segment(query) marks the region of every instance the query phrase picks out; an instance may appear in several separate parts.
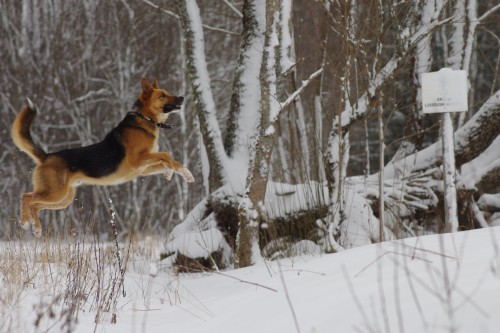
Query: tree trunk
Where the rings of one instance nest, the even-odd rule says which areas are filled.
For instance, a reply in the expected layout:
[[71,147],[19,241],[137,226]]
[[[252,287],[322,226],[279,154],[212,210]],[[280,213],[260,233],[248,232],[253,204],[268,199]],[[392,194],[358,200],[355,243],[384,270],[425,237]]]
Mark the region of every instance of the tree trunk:
[[260,68],[261,57],[257,54],[262,51],[264,41],[263,34],[263,19],[258,17],[257,10],[264,6],[264,0],[245,0],[243,5],[242,36],[240,51],[234,76],[232,92],[227,124],[224,140],[224,146],[228,156],[233,157],[236,152],[246,146],[249,139],[240,133],[249,131],[252,135],[255,127],[251,125],[257,121],[252,121],[255,112],[249,112],[248,107],[259,108],[256,104],[260,99],[260,95],[256,94],[255,87],[258,83],[258,79],[255,74]]
[[176,3],[184,32],[184,42],[186,61],[186,69],[187,75],[190,81],[195,107],[197,114],[203,139],[203,143],[207,153],[208,165],[203,164],[201,168],[208,168],[208,177],[209,191],[212,192],[224,184],[224,168],[227,157],[223,147],[221,133],[215,113],[215,105],[210,87],[210,83],[204,50],[203,31],[199,10],[195,0],[177,0]]
[[274,59],[271,53],[273,50],[272,39],[274,20],[275,14],[278,8],[278,4],[277,0],[266,0],[266,28],[264,49],[259,77],[261,90],[261,103],[260,107],[261,113],[257,136],[257,143],[252,153],[247,181],[247,188],[245,196],[240,205],[239,210],[239,217],[240,217],[237,249],[238,267],[245,267],[254,264],[260,255],[260,251],[258,243],[259,217],[263,213],[262,208],[265,196],[270,167],[270,161],[273,148],[273,142],[274,136],[268,130],[271,125],[270,121],[272,104],[271,97],[271,85],[275,84],[270,80],[271,72],[275,68]]

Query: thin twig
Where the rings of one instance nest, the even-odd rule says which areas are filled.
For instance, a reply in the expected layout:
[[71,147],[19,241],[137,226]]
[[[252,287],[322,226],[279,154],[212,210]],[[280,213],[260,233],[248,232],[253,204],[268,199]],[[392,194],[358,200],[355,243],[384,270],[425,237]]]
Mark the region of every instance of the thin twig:
[[[177,19],[180,19],[178,15],[171,11],[165,9],[159,6],[148,0],[141,0],[141,1],[154,8],[164,13]],[[202,24],[203,27],[208,30],[216,31],[221,32],[232,35],[236,35],[238,36],[241,34],[220,28],[208,26],[209,25]]]
[[432,261],[412,255],[408,255],[406,254],[393,251],[385,251],[384,253],[380,255],[363,268],[357,273],[353,276],[356,277],[360,275],[375,263],[382,259],[385,255],[390,254],[399,255],[404,257],[408,257],[414,259],[418,259],[428,263],[432,263]]
[[456,257],[444,254],[440,252],[435,251],[422,248],[416,246],[416,243],[414,246],[405,244],[406,243],[398,243],[398,245],[400,245],[404,247],[408,247],[414,250],[414,254],[416,251],[416,250],[427,253],[433,254],[438,256],[448,258],[446,259],[456,260]]
[[241,279],[233,276],[216,271],[212,272],[212,273],[224,276],[230,278],[234,279],[242,283],[244,283],[257,286],[262,288],[267,289],[274,292],[278,292],[278,290],[272,288],[261,284],[244,280]]
[[125,270],[123,267],[123,261],[120,253],[119,246],[117,238],[118,232],[115,221],[115,217],[116,213],[113,206],[112,200],[109,197],[108,201],[109,199],[111,218],[110,223],[113,230],[113,237],[115,245],[116,252],[116,256],[118,260],[119,269],[121,277],[120,282],[120,284],[122,288],[122,293],[123,297],[126,297],[126,292],[124,288],[124,278]]
[[[419,314],[423,323],[424,327],[427,327],[428,325],[427,321],[425,317],[423,309],[420,302],[419,297],[412,279],[412,277],[410,274],[410,270],[408,267],[408,261],[404,261],[402,266],[404,272],[413,298]],[[393,262],[399,261],[395,258],[392,258]]]
[[297,273],[305,272],[319,275],[326,276],[326,274],[324,273],[308,270],[300,269],[287,269],[282,271],[299,272]]
[[282,271],[280,262],[278,259],[277,264],[278,262],[279,272],[280,278],[282,283],[286,298],[289,305],[297,332],[298,333],[300,333],[300,329],[295,311],[289,295],[285,280],[284,281],[283,271]]
[[228,0],[223,0],[224,3],[229,7],[241,18],[243,18],[243,14],[239,11],[233,3]]
[[349,291],[355,304],[358,309],[359,312],[368,331],[372,332],[374,331],[371,324],[368,316],[365,309],[362,304],[356,293],[355,289],[353,285],[350,277],[345,266],[346,265],[342,265],[342,272],[344,276],[345,281],[347,282]]
[[[384,283],[382,267],[382,261],[378,260],[377,263],[377,289],[379,294],[379,298],[380,306],[379,306],[383,320],[384,332],[390,332],[390,326],[391,328],[390,321],[387,306],[387,301],[385,295]],[[379,248],[380,251],[384,249]]]

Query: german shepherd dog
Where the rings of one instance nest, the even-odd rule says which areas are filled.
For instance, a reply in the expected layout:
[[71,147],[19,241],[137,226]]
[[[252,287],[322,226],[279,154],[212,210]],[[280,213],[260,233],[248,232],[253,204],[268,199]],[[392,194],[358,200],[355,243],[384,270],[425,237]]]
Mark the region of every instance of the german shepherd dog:
[[111,185],[124,183],[137,177],[164,173],[167,180],[171,179],[173,172],[180,174],[186,182],[193,182],[194,178],[189,170],[180,163],[172,159],[168,152],[158,152],[159,128],[169,126],[165,124],[170,112],[180,110],[184,98],[175,96],[160,88],[155,78],[152,86],[148,79],[142,78],[142,90],[132,112],[128,113],[122,121],[98,143],[83,147],[67,149],[52,153],[47,153],[34,143],[30,133],[30,126],[36,114],[36,108],[30,100],[17,116],[12,126],[12,137],[16,146],[32,158],[36,164],[32,174],[33,191],[21,195],[20,224],[23,229],[28,229],[31,223],[33,235],[41,238],[42,228],[39,217],[39,211],[45,209],[57,210],[68,207],[73,201],[77,186],[81,184],[100,185]]

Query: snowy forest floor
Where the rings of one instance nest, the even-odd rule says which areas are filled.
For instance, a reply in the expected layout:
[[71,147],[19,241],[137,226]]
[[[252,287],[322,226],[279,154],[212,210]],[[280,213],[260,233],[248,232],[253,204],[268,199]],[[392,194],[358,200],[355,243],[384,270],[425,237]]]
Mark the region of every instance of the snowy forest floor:
[[[360,247],[334,254],[295,257],[276,261],[264,261],[248,268],[216,272],[176,274],[157,259],[164,243],[147,238],[119,245],[129,249],[120,252],[127,265],[123,291],[119,283],[120,277],[114,244],[91,241],[70,243],[16,241],[0,243],[0,332],[239,332],[453,332],[497,332],[500,325],[500,227],[450,234],[425,236]],[[116,313],[116,323],[111,325],[112,313]]]

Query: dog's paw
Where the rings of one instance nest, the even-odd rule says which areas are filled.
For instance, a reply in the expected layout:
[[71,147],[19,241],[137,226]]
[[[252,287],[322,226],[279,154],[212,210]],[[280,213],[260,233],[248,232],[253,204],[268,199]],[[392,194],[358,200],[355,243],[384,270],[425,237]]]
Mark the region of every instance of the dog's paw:
[[34,225],[32,227],[32,231],[33,235],[37,238],[40,238],[42,235],[42,228],[40,227],[38,227]]
[[172,177],[174,172],[173,169],[165,169],[164,176],[168,182],[169,181],[170,181]]
[[21,228],[25,230],[29,229],[31,223],[29,222],[31,221],[19,221],[19,223],[18,223]]
[[190,171],[186,168],[184,168],[180,170],[179,173],[187,183],[188,181],[189,183],[194,182],[194,177]]

